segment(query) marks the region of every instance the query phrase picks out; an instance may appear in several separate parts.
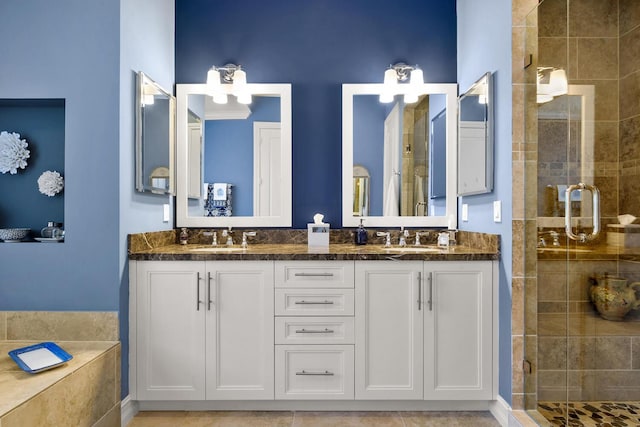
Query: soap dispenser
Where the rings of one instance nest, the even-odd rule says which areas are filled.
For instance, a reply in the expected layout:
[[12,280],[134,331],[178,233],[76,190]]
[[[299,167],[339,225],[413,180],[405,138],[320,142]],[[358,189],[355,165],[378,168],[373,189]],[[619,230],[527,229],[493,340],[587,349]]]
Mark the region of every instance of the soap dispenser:
[[358,245],[365,245],[367,242],[367,232],[363,225],[363,219],[360,219],[360,224],[358,228],[355,233],[355,244]]
[[179,243],[182,245],[186,245],[188,242],[188,233],[186,228],[182,228],[180,233],[179,236]]
[[53,221],[47,221],[47,227],[45,227],[41,230],[41,234],[42,238],[53,239],[61,239],[64,234],[62,228],[62,223],[57,223]]

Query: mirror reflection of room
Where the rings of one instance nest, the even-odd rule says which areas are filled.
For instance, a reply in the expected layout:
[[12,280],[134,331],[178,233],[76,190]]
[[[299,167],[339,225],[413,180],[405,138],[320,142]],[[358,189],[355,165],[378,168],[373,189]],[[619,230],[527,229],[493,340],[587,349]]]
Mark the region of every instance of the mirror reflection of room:
[[189,99],[190,130],[189,143],[189,190],[190,206],[196,203],[201,215],[210,217],[225,216],[265,216],[278,215],[280,207],[280,164],[280,98],[276,96],[266,96],[254,95],[251,105],[239,104],[234,96],[230,96],[226,105],[213,103],[210,96],[190,94]]
[[[444,117],[445,95],[422,95],[416,103],[405,103],[399,96],[393,103],[387,104],[380,103],[378,94],[354,96],[353,140],[354,186],[354,216],[416,216],[443,215],[445,207],[446,153],[446,134],[443,121],[440,127],[437,116]],[[356,167],[368,172],[367,178],[356,178]],[[368,186],[369,195],[365,198],[360,183]]]

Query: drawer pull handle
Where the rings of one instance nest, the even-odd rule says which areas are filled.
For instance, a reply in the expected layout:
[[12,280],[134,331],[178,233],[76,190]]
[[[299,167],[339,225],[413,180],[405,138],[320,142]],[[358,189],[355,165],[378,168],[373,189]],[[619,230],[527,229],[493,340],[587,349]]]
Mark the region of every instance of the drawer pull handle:
[[296,375],[307,376],[332,376],[335,374],[333,373],[325,370],[324,372],[310,372],[303,370],[300,372],[296,372]]
[[323,305],[331,305],[335,303],[332,301],[327,300],[323,301],[308,301],[302,300],[300,301],[296,301],[295,304],[304,305],[314,305],[318,304]]
[[300,273],[296,273],[293,275],[300,277],[331,277],[335,274],[331,273],[306,273],[302,272]]
[[334,333],[334,330],[329,330],[331,329],[326,328],[323,330],[308,330],[303,328],[295,331],[297,333]]

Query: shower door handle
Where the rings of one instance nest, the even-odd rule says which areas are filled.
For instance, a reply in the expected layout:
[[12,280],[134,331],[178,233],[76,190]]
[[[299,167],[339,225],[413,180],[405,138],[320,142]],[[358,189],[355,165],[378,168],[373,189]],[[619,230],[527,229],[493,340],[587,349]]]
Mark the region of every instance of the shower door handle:
[[[570,185],[565,192],[565,232],[569,238],[583,243],[594,240],[600,234],[600,196],[598,188],[596,186],[583,183],[581,183],[574,185]],[[576,190],[586,190],[592,192],[593,230],[591,234],[584,233],[574,234],[572,228],[571,197],[571,193]]]

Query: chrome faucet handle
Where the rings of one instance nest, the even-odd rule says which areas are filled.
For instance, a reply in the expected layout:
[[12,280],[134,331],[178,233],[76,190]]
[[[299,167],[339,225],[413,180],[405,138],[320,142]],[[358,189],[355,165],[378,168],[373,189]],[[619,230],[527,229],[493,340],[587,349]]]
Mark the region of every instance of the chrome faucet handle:
[[212,236],[212,241],[211,245],[213,246],[217,246],[217,233],[216,231],[212,231],[210,232],[203,232],[202,234],[205,236]]
[[241,246],[245,249],[248,248],[248,244],[247,237],[254,237],[256,236],[256,232],[254,231],[250,232],[243,232],[242,235],[242,242]]
[[379,237],[385,237],[385,243],[384,247],[391,247],[391,243],[390,232],[378,232],[375,234]]
[[427,232],[416,232],[415,237],[415,242],[414,246],[421,246],[421,243],[420,238],[422,236],[427,236],[430,234]]

